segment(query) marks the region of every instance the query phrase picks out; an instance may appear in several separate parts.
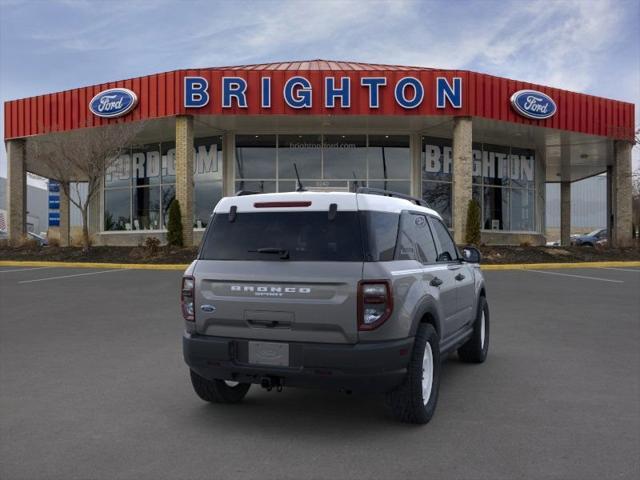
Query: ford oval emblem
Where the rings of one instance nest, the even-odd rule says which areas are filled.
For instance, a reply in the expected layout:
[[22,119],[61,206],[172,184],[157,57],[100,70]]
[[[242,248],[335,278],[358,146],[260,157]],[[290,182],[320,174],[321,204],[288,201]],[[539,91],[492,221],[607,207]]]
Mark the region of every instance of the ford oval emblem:
[[521,115],[527,118],[541,120],[550,118],[556,113],[557,107],[552,98],[545,94],[534,90],[521,90],[514,93],[511,97],[511,103],[514,109]]
[[123,88],[112,88],[101,92],[93,97],[89,104],[89,109],[94,115],[105,118],[113,118],[125,115],[136,107],[138,100],[137,95],[131,90]]
[[215,311],[216,310],[215,306],[206,304],[201,306],[201,310],[205,312],[209,312],[210,313]]

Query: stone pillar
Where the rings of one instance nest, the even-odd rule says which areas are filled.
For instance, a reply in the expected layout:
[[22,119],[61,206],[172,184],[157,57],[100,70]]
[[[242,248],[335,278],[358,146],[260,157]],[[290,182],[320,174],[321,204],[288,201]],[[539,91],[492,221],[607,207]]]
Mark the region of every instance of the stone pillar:
[[26,225],[26,219],[27,213],[26,206],[27,200],[25,158],[25,151],[26,147],[24,139],[10,140],[6,142],[7,152],[7,200],[6,204],[9,239],[10,243],[15,244],[21,242],[24,238],[27,232]]
[[606,189],[606,224],[608,239],[610,239],[610,244],[613,245],[613,235],[614,237],[613,228],[614,223],[613,220],[613,210],[614,212],[613,203],[613,166],[607,166]]
[[64,185],[60,182],[60,213],[59,238],[60,246],[65,247],[70,246],[70,205],[69,196],[65,192],[65,187],[67,190],[72,187],[68,183]]
[[194,139],[193,116],[176,116],[176,157],[175,161],[176,165],[176,198],[179,202],[182,216],[183,242],[185,246],[193,246],[194,194],[193,173],[194,159]]
[[632,158],[631,154],[632,148],[632,143],[618,140],[615,144],[615,163],[613,168],[612,187],[613,219],[611,245],[618,247],[626,247],[632,245],[632,173],[631,166]]
[[412,134],[410,138],[411,172],[411,195],[418,198],[422,198],[422,136],[419,134]]
[[560,185],[560,239],[560,244],[563,246],[570,246],[571,222],[571,181],[563,181]]
[[223,196],[234,196],[236,191],[234,179],[235,173],[235,135],[231,133],[224,133],[223,138],[222,152],[223,158],[222,172],[223,174],[223,188],[222,192]]
[[454,120],[452,150],[453,174],[452,203],[452,220],[454,232],[454,239],[457,244],[465,244],[466,225],[468,204],[472,197],[472,121],[470,117],[456,117]]

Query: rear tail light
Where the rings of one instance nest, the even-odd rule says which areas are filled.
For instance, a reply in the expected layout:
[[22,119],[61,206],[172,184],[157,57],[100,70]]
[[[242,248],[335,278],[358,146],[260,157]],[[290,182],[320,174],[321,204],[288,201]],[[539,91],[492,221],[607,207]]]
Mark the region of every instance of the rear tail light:
[[358,289],[358,329],[366,331],[376,329],[390,317],[393,309],[393,301],[391,285],[388,280],[369,280],[359,282]]
[[194,277],[190,276],[186,276],[182,278],[181,299],[181,303],[182,313],[185,321],[195,321],[194,308],[194,293],[195,281]]

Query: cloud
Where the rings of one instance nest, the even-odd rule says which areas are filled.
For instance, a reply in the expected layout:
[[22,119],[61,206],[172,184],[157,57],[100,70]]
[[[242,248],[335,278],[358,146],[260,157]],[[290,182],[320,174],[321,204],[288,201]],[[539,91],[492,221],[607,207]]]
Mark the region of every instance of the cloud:
[[636,19],[640,18],[640,3],[636,0],[428,1],[394,0],[366,1],[237,1],[233,2],[189,1],[64,1],[52,2],[4,1],[0,7],[0,94],[3,100],[178,68],[205,67],[321,58],[473,70],[640,103],[640,33]]

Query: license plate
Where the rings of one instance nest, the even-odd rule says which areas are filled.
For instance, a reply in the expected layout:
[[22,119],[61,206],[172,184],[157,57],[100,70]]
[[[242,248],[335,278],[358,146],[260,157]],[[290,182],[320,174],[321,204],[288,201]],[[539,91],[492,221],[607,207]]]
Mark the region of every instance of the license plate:
[[249,341],[248,356],[249,363],[253,364],[279,366],[289,366],[289,344],[285,343],[261,342]]

